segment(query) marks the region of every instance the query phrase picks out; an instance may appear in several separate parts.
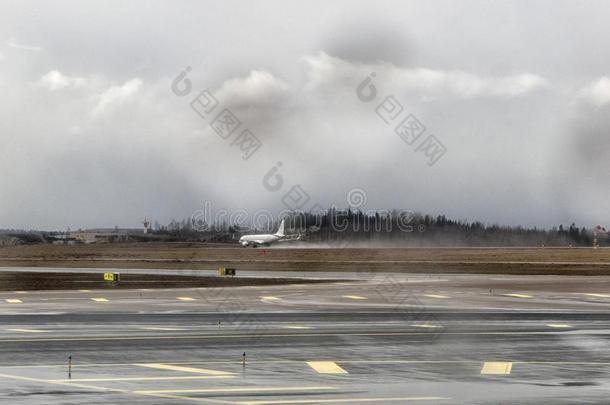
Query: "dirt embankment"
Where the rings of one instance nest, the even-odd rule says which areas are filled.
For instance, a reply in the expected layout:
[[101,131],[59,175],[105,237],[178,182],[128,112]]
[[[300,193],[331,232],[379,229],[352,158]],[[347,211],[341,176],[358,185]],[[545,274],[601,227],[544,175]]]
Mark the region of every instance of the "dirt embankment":
[[234,267],[240,270],[317,271],[392,271],[434,273],[545,274],[610,275],[610,249],[558,248],[359,248],[330,248],[326,249],[293,248],[245,249],[232,246],[220,247],[194,243],[133,243],[126,244],[76,245],[72,246],[54,245],[33,245],[0,248],[0,266],[69,267],[133,268],[200,269],[210,270],[222,266]]

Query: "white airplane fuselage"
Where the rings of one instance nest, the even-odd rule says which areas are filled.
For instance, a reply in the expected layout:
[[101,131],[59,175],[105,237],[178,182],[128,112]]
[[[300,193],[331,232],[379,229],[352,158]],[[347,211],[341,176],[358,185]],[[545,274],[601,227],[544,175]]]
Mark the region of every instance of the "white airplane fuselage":
[[239,239],[239,243],[244,247],[251,246],[270,245],[270,244],[278,241],[282,238],[280,236],[269,234],[262,234],[258,235],[244,235]]
[[244,247],[252,246],[253,247],[264,246],[268,246],[275,242],[281,241],[283,239],[287,237],[284,234],[284,220],[282,220],[279,226],[278,231],[274,234],[262,234],[244,235],[239,239],[239,243]]

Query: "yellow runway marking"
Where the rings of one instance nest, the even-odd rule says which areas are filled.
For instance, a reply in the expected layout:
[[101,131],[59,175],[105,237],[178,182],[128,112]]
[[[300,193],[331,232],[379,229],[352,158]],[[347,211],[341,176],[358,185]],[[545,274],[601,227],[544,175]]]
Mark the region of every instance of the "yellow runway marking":
[[43,333],[50,332],[46,330],[32,329],[26,329],[14,328],[12,329],[6,329],[6,331],[18,332],[25,333]]
[[318,373],[323,374],[347,374],[349,373],[334,362],[330,361],[310,361],[306,363],[314,370]]
[[585,295],[593,297],[602,298],[610,298],[610,295],[605,294],[591,293],[586,293]]
[[77,291],[81,292],[86,293],[92,292],[92,290],[84,289],[80,290]]
[[547,324],[548,327],[555,328],[571,328],[572,326],[568,324],[554,324],[550,323],[552,324]]
[[196,368],[180,366],[170,365],[172,364],[154,363],[141,363],[139,364],[133,364],[136,366],[156,369],[167,370],[182,372],[191,373],[195,373],[219,376],[222,375],[233,375],[234,373],[230,372],[215,370]]
[[97,298],[91,298],[92,301],[99,302],[108,302],[108,299],[99,297]]
[[289,329],[312,329],[312,327],[299,325],[287,325],[289,326],[285,326],[282,328]]
[[163,327],[143,327],[141,328],[146,330],[163,331],[183,331],[186,330],[181,328]]
[[154,390],[136,391],[137,393],[156,394],[163,394],[167,393],[171,394],[198,393],[228,393],[257,392],[278,392],[301,391],[303,390],[310,391],[335,390],[335,387],[325,386],[313,386],[311,387],[237,387],[192,389],[166,390]]
[[512,362],[485,362],[481,370],[480,374],[497,375],[510,375],[512,368]]
[[27,292],[25,291],[15,291],[16,294],[27,294]]
[[423,401],[435,401],[448,400],[451,398],[443,397],[389,397],[387,398],[356,398],[334,399],[316,399],[284,400],[256,401],[248,401],[236,402],[240,405],[269,405],[292,404],[308,404],[331,403],[357,403],[361,402],[365,403],[370,402],[400,402]]
[[356,295],[344,295],[343,298],[346,298],[356,300],[365,300],[369,298],[365,297]]
[[424,294],[425,297],[432,298],[443,299],[447,299],[451,297],[449,297],[444,295],[430,294]]
[[18,304],[23,302],[19,299],[6,299],[5,301],[10,304]]
[[502,294],[505,296],[519,298],[532,298],[532,296],[531,295],[523,294]]
[[223,375],[213,376],[177,376],[155,377],[145,377],[103,378],[94,378],[74,379],[52,380],[48,380],[54,382],[112,382],[135,381],[159,381],[190,380],[225,379],[236,378],[231,375]]
[[176,297],[178,300],[183,301],[195,301],[195,299],[191,297]]

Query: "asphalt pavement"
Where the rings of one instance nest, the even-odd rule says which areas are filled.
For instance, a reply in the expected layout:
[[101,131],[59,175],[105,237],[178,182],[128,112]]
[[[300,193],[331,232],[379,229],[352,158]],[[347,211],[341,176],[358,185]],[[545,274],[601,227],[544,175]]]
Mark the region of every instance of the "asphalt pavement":
[[203,403],[255,405],[274,404],[523,404],[608,404],[610,359],[610,277],[504,276],[363,274],[341,274],[343,281],[275,286],[147,290],[17,291],[0,293],[0,404],[123,404],[152,403],[156,404]]

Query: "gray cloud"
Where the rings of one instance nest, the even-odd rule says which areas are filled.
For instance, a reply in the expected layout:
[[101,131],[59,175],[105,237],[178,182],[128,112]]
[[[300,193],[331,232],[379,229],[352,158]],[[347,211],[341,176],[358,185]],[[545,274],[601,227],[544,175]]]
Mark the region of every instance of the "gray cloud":
[[[348,2],[301,4],[294,2],[241,2],[169,3],[159,1],[107,9],[104,2],[42,4],[35,25],[29,19],[33,12],[29,3],[0,7],[0,35],[8,40],[0,48],[0,89],[11,96],[0,99],[0,190],[0,227],[41,227],[137,225],[145,215],[163,222],[188,216],[208,199],[217,208],[282,209],[281,195],[292,185],[300,185],[311,195],[310,203],[346,205],[346,192],[357,187],[368,191],[367,208],[404,208],[481,221],[544,226],[575,221],[584,225],[606,222],[604,180],[608,171],[608,71],[610,27],[598,17],[608,11],[605,3],[588,2],[577,14],[575,3],[535,1],[528,7],[509,1],[490,6],[483,2]],[[204,87],[212,90],[224,107],[229,107],[264,145],[251,159],[245,161],[237,147],[219,137],[189,106],[190,100]],[[448,148],[446,155],[431,168],[424,155],[402,141],[375,113],[376,105],[391,94]],[[171,92],[170,83],[185,66],[191,66],[192,95],[180,99]],[[262,187],[262,177],[279,161],[286,188],[274,194]],[[379,99],[365,104],[356,97],[356,86],[373,71]],[[571,38],[557,42],[557,35],[565,31],[565,17],[570,19]],[[22,50],[24,44],[44,52]]]

